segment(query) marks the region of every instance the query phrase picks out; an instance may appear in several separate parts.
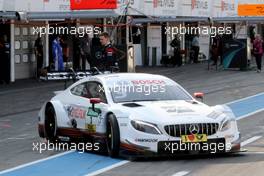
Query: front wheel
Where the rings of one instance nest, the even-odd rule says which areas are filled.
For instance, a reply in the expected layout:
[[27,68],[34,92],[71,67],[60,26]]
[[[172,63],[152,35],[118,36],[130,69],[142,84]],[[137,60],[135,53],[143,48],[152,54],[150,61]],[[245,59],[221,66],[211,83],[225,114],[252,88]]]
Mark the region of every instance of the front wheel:
[[118,123],[116,117],[112,114],[110,114],[107,119],[107,123],[106,125],[107,129],[106,133],[107,137],[107,148],[109,156],[114,158],[115,156],[116,158],[119,154],[120,142],[120,133]]

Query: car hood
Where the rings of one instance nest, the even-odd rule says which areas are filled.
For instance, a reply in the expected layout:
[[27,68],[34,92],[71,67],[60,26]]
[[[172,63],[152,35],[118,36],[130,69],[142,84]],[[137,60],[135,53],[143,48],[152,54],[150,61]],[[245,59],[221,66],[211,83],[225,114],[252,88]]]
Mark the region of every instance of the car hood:
[[214,123],[219,121],[212,118],[207,115],[213,112],[212,108],[202,103],[194,101],[186,101],[178,100],[176,101],[156,101],[125,103],[120,104],[125,111],[129,112],[131,119],[138,120],[155,123],[161,123],[165,124],[178,123],[180,124],[185,123]]

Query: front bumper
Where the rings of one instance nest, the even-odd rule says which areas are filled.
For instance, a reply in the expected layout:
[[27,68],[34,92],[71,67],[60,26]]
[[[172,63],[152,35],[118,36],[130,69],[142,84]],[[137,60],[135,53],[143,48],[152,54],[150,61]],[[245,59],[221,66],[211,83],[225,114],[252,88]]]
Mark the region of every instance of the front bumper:
[[121,145],[120,149],[121,155],[130,156],[144,157],[155,156],[171,156],[192,155],[215,155],[220,154],[231,153],[240,152],[240,140],[235,142],[231,144],[226,144],[226,139],[224,138],[218,138],[216,139],[210,139],[209,138],[207,142],[199,143],[181,143],[181,141],[158,141],[158,142],[154,144],[158,147],[156,151],[151,150],[151,148],[149,147],[144,146],[131,143],[132,142],[126,143],[121,143]]
[[121,144],[120,148],[123,153],[129,153],[146,156],[151,155],[166,155],[166,156],[186,154],[218,154],[236,152],[240,152],[240,139],[241,137],[238,131],[221,132],[217,132],[215,135],[207,136],[207,141],[198,143],[182,143],[180,138],[176,137],[172,137],[164,133],[160,135],[154,135],[141,132],[135,130],[131,128],[131,132],[125,133],[130,135],[125,137],[121,138]]

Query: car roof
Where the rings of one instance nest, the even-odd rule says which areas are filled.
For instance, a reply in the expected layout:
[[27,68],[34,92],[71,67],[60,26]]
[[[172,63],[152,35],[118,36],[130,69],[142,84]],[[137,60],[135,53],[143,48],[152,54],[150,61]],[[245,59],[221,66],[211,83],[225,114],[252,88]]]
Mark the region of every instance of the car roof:
[[144,73],[110,73],[108,74],[103,74],[90,76],[82,79],[68,87],[69,90],[78,85],[88,81],[98,81],[102,83],[103,84],[109,83],[109,81],[113,83],[119,81],[123,81],[136,80],[134,81],[141,80],[164,80],[168,81],[173,84],[180,86],[177,82],[165,76],[161,75]]

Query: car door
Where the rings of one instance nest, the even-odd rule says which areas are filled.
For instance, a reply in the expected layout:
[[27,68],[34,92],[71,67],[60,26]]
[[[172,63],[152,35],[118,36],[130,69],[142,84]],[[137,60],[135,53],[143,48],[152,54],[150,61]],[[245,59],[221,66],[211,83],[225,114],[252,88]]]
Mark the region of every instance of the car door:
[[94,98],[100,98],[101,102],[101,103],[93,105],[90,103],[88,107],[87,112],[85,128],[88,132],[93,133],[104,133],[105,131],[105,117],[107,112],[108,106],[107,100],[105,94],[103,86],[101,83],[94,81],[89,81],[91,82],[87,82],[87,95],[84,95],[84,97],[89,97],[89,99]]
[[[90,133],[104,133],[105,131],[104,124],[104,118],[107,111],[107,105],[108,107],[107,101],[102,84],[98,82],[94,81],[87,81],[76,86],[71,89],[71,95],[67,100],[65,99],[64,101],[65,107],[67,111],[69,119],[69,122],[73,128],[77,128],[79,129],[86,130]],[[91,102],[90,104],[90,101],[91,97],[92,98],[100,98],[102,102],[98,104],[97,103],[93,109]]]
[[85,129],[85,125],[87,113],[88,108],[90,105],[89,97],[84,97],[87,96],[87,82],[85,82],[77,85],[70,89],[70,93],[68,95],[70,96],[65,96],[62,100],[64,108],[65,109],[68,116],[68,121],[67,123],[70,127],[78,129]]

